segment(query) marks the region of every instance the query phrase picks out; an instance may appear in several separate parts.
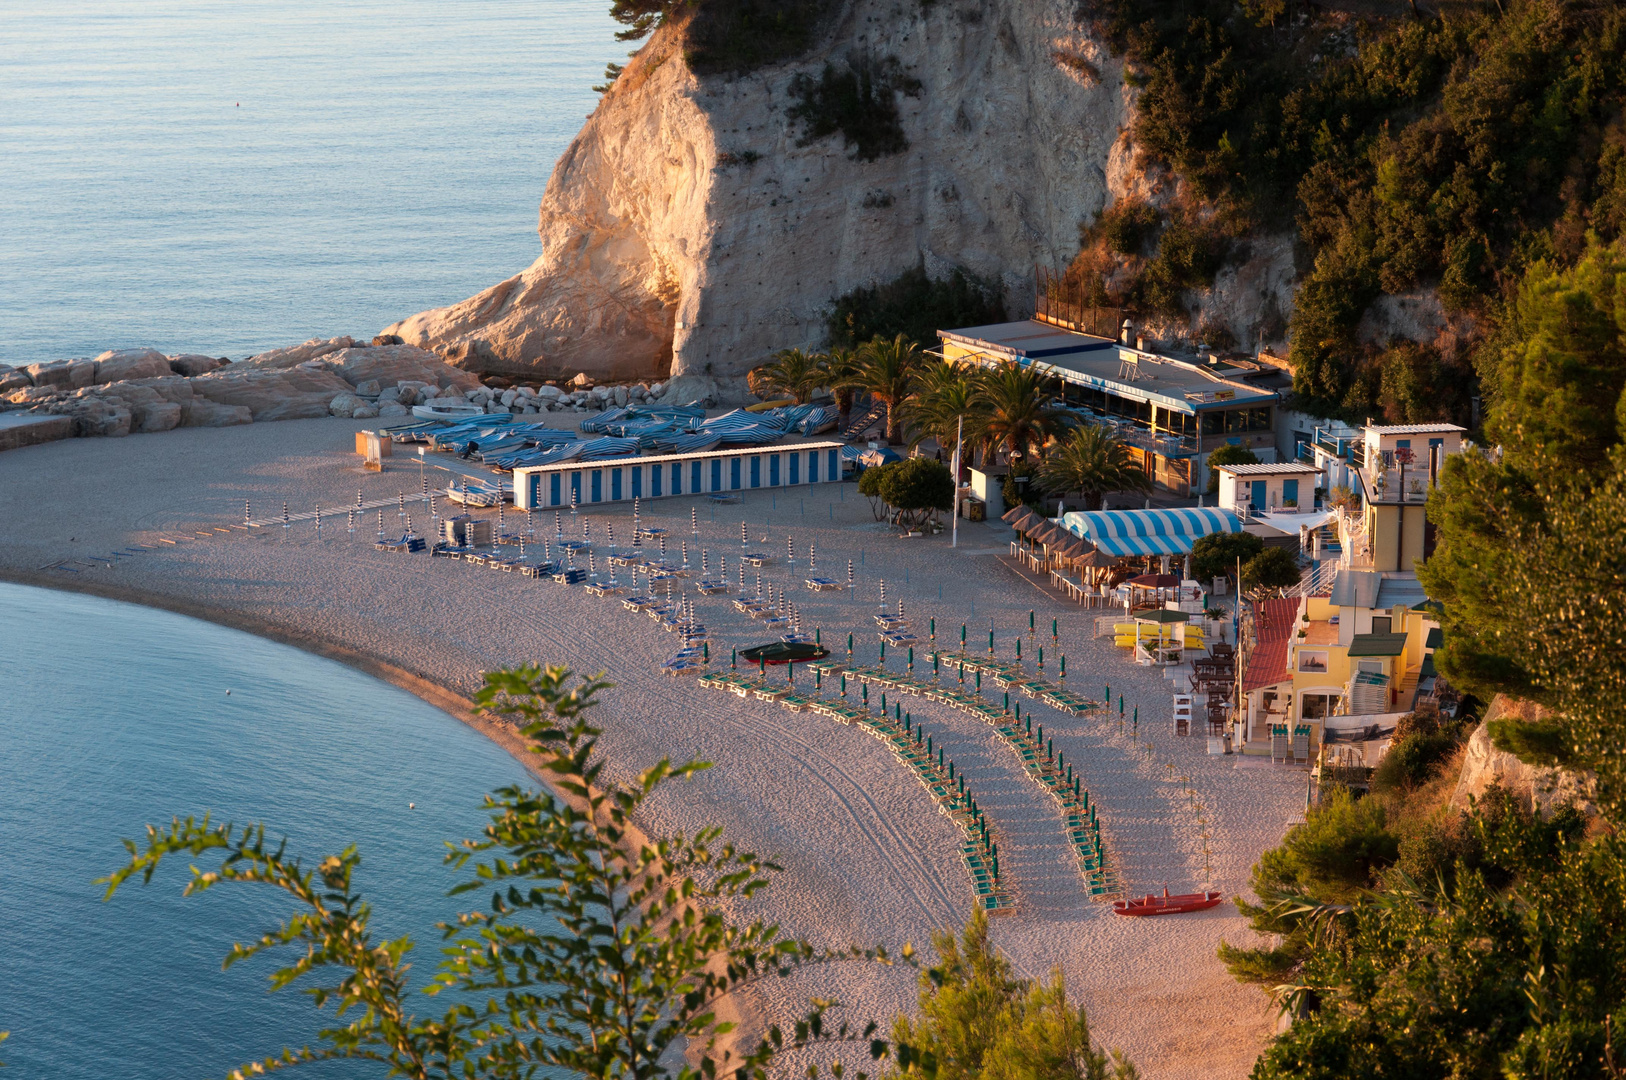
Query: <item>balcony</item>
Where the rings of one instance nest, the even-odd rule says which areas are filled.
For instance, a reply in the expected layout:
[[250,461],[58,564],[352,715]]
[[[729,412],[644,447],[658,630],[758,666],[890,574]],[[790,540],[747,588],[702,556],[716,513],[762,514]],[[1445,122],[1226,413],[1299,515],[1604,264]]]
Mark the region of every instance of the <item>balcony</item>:
[[1370,468],[1364,466],[1358,471],[1369,502],[1380,504],[1425,504],[1434,482],[1425,464],[1402,463],[1396,459],[1393,452],[1385,451],[1380,457],[1374,459]]

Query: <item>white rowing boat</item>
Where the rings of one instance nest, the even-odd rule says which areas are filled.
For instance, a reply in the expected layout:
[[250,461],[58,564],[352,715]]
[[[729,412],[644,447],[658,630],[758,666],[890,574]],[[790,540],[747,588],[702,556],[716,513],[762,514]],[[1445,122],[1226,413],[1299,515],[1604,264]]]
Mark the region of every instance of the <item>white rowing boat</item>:
[[463,420],[485,414],[484,407],[472,404],[439,403],[414,406],[412,410],[414,416],[426,420]]

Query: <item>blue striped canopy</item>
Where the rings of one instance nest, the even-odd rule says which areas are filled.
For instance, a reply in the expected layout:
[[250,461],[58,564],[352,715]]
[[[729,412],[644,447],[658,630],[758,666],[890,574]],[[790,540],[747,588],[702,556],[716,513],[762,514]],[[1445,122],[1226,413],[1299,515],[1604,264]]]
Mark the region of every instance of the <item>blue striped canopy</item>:
[[1118,557],[1149,555],[1182,555],[1190,552],[1197,538],[1213,533],[1242,531],[1240,519],[1229,511],[1216,508],[1176,508],[1171,509],[1119,510],[1065,513],[1059,523],[1062,528],[1093,543],[1107,555]]

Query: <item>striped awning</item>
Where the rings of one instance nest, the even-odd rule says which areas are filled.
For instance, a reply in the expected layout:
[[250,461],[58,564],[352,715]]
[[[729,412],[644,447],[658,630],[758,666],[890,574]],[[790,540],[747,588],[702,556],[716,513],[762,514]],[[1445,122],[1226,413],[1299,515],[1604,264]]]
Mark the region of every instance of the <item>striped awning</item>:
[[1211,533],[1242,531],[1240,519],[1230,511],[1214,508],[1176,508],[1166,509],[1072,512],[1064,515],[1060,523],[1063,528],[1094,543],[1102,552],[1118,557],[1145,555],[1182,555],[1190,552],[1195,540]]

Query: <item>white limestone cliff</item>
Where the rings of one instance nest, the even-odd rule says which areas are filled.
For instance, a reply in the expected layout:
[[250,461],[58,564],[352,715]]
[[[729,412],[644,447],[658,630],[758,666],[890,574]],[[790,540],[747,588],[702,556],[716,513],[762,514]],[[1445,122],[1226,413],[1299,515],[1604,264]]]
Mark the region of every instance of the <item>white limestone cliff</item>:
[[[663,27],[635,57],[556,165],[541,203],[539,226],[542,254],[530,268],[461,303],[413,316],[384,330],[474,370],[524,372],[545,378],[583,373],[608,378],[741,373],[780,348],[819,344],[832,299],[855,288],[892,278],[920,263],[936,277],[958,268],[1002,282],[1014,315],[1031,308],[1033,266],[1064,267],[1078,250],[1078,233],[1109,201],[1108,166],[1116,154],[1123,183],[1135,182],[1122,135],[1133,103],[1119,63],[1074,20],[1075,0],[938,0],[849,0],[820,47],[802,58],[737,77],[696,77],[682,60],[680,28]],[[801,147],[802,126],[786,117],[792,80],[857,51],[897,58],[921,92],[897,98],[909,149],[871,162],[854,161],[838,134]]]

